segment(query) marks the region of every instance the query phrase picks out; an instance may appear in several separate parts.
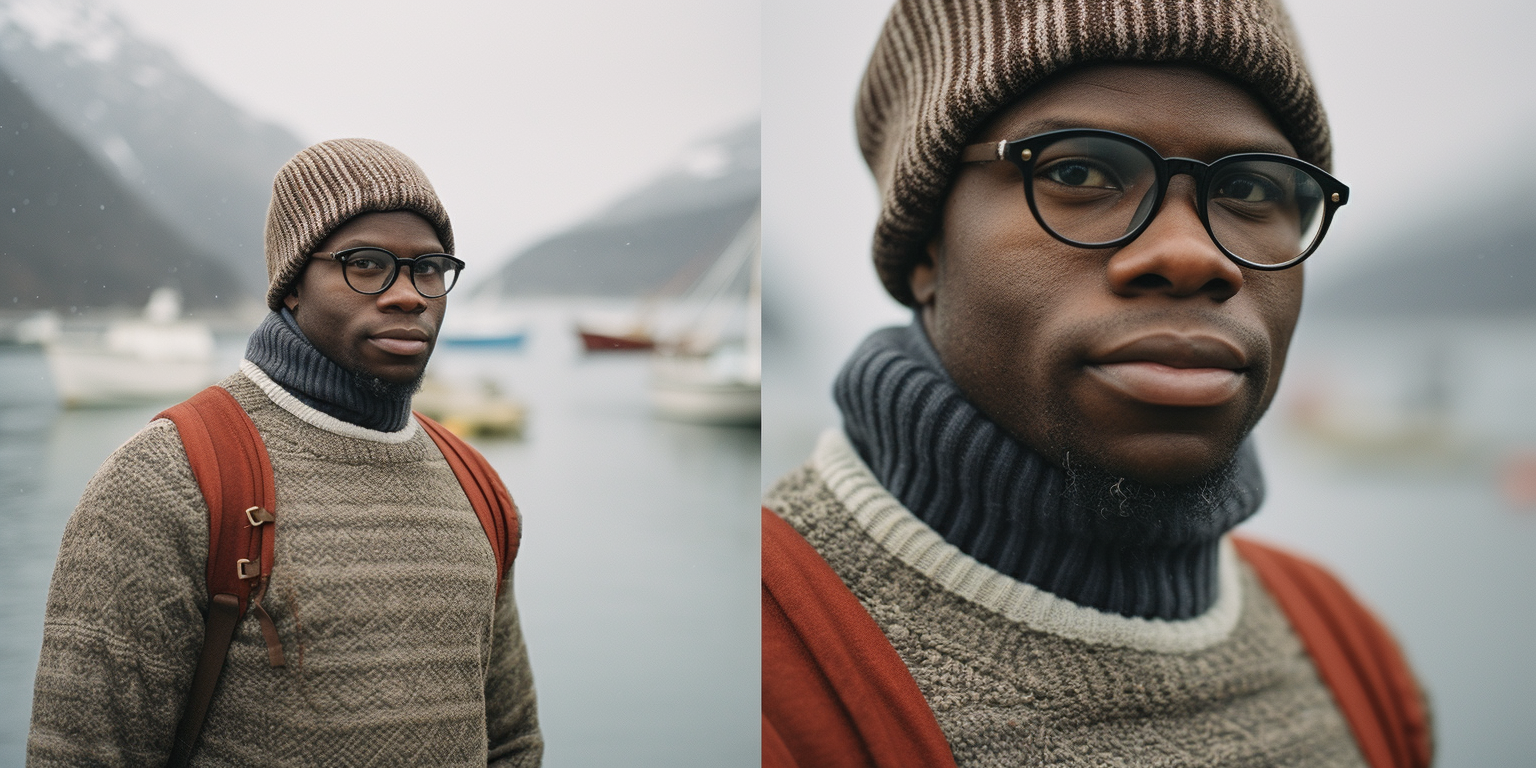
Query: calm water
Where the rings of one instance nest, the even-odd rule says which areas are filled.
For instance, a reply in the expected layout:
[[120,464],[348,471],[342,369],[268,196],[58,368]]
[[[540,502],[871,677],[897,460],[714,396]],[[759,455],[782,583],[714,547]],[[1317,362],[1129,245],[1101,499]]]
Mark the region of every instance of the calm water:
[[[645,400],[646,365],[643,356],[582,357],[572,339],[571,316],[559,307],[532,310],[530,346],[518,353],[439,351],[431,370],[453,378],[489,378],[527,403],[531,416],[525,440],[476,442],[503,477],[526,518],[516,586],[538,690],[548,766],[746,766],[758,762],[757,515],[760,434],[754,429],[713,428],[658,421],[649,415]],[[45,404],[39,356],[0,349],[0,649],[0,765],[21,765],[47,585],[62,528],[86,481],[106,455],[141,427],[161,406],[60,412]]]

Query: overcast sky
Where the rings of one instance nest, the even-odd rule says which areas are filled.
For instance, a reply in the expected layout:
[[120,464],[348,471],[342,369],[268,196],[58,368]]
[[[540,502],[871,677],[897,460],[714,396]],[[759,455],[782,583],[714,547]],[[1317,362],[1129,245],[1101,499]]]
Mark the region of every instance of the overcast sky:
[[494,260],[584,217],[647,180],[694,142],[755,116],[759,106],[759,4],[754,0],[671,0],[572,2],[399,2],[391,0],[266,0],[236,4],[227,0],[108,0],[136,33],[165,47],[221,94],[256,116],[285,125],[306,142],[353,135],[380,139],[411,155],[426,170],[453,217],[460,255]]

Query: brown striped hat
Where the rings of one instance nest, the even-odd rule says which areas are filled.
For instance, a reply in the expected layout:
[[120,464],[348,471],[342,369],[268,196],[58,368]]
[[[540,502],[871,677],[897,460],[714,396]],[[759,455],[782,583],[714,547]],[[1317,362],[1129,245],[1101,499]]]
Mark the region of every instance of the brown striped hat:
[[910,268],[925,258],[925,247],[936,226],[961,152],[973,131],[994,112],[1013,103],[1048,76],[1076,65],[1103,62],[1155,62],[1200,65],[1222,73],[1248,88],[1265,106],[1304,159],[1328,170],[1332,159],[1328,124],[1288,16],[1278,0],[897,0],[876,44],[860,87],[855,117],[861,151],[878,184],[883,202],[873,244],[874,262],[886,289],[901,303],[916,304],[907,281]]
[[311,255],[332,231],[361,213],[406,210],[422,215],[434,228],[447,254],[454,251],[451,223],[445,209],[423,171],[410,158],[389,145],[369,139],[337,139],[318,143],[299,152],[280,169],[274,180],[265,231],[265,252],[269,277],[267,304],[273,311],[279,310]]

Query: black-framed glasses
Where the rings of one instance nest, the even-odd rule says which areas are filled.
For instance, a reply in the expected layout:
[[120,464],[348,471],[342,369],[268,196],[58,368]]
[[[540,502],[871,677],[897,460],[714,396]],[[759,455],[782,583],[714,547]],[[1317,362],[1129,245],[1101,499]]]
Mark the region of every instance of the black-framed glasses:
[[412,258],[401,258],[382,248],[365,246],[333,252],[316,252],[311,257],[332,259],[342,266],[345,282],[356,292],[367,295],[377,295],[389,289],[395,281],[402,266],[407,267],[413,287],[425,298],[436,298],[446,295],[454,286],[466,263],[448,254],[428,254]]
[[962,150],[961,163],[974,163],[1007,160],[1022,172],[1026,201],[1038,224],[1058,241],[1083,248],[1110,248],[1129,243],[1146,230],[1161,206],[1172,176],[1186,173],[1195,179],[1197,213],[1214,243],[1231,261],[1257,270],[1280,270],[1299,264],[1317,249],[1337,208],[1348,202],[1349,188],[1318,167],[1286,155],[1266,153],[1231,154],[1209,163],[1186,158],[1164,158],[1147,144],[1131,136],[1099,129],[1068,129],[1044,133],[1017,140],[969,145]]

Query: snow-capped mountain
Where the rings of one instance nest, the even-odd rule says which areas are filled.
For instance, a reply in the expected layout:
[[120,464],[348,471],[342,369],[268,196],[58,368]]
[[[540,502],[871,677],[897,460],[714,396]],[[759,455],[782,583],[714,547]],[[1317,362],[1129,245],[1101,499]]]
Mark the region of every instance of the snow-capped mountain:
[[136,38],[106,5],[90,0],[0,0],[0,75],[13,82],[154,212],[172,226],[193,249],[225,264],[238,279],[243,296],[258,300],[266,280],[262,249],[262,230],[272,175],[303,144],[286,129],[253,119],[208,88],[161,48]]
[[0,275],[0,312],[54,309],[64,312],[142,306],[154,289],[167,285],[181,290],[189,306],[200,308],[228,303],[240,285],[228,266],[199,252],[147,204],[8,78],[0,76]]
[[670,288],[682,289],[712,262],[759,207],[761,170],[761,124],[756,119],[688,149],[667,172],[580,224],[529,247],[477,287],[476,294],[491,297],[548,295],[571,296],[642,296]]

